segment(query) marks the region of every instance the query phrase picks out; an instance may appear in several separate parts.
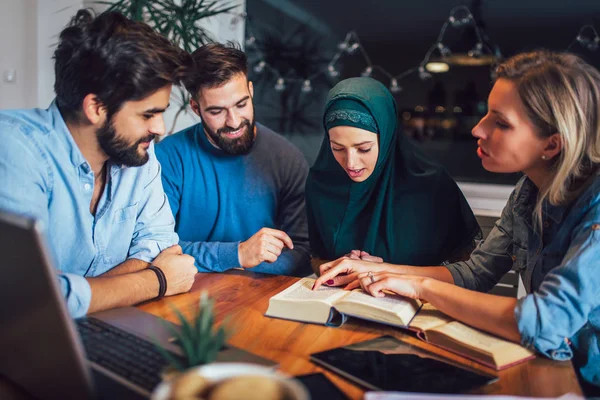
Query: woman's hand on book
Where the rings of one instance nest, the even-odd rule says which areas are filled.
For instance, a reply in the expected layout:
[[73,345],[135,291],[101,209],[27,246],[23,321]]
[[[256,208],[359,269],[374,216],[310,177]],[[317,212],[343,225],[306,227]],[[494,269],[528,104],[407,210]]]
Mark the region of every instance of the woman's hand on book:
[[379,263],[383,263],[383,258],[371,255],[367,252],[359,250],[353,250],[345,256],[354,260],[360,260]]
[[375,262],[366,261],[362,259],[358,259],[345,256],[333,261],[320,265],[320,272],[321,276],[314,283],[313,290],[317,289],[323,284],[330,286],[338,286],[347,285],[346,290],[350,284],[354,282],[356,284],[352,287],[358,287],[357,277],[361,273],[366,273],[370,271],[376,272],[381,271],[385,271],[385,264],[379,261]]
[[357,281],[362,289],[374,297],[384,297],[386,292],[392,292],[401,296],[408,297],[412,299],[420,299],[422,286],[424,281],[429,278],[424,277],[391,273],[386,271],[380,272],[367,272],[359,273]]

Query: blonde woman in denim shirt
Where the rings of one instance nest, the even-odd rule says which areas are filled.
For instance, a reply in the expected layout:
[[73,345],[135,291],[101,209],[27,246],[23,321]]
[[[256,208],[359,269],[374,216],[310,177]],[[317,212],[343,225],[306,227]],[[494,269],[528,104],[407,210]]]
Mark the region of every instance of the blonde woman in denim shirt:
[[[600,72],[575,55],[540,51],[515,56],[498,66],[497,78],[488,100],[489,112],[472,131],[478,142],[478,154],[486,170],[502,173],[521,171],[525,175],[518,183],[494,228],[484,242],[480,244],[467,261],[434,267],[417,267],[371,262],[344,257],[321,266],[321,276],[315,284],[315,289],[321,285],[355,287],[361,286],[375,297],[382,297],[385,289],[405,296],[426,300],[443,312],[472,326],[522,344],[552,359],[565,360],[573,358],[587,393],[597,395],[600,389]],[[486,294],[512,267],[519,272],[528,292],[527,296],[517,299]]]

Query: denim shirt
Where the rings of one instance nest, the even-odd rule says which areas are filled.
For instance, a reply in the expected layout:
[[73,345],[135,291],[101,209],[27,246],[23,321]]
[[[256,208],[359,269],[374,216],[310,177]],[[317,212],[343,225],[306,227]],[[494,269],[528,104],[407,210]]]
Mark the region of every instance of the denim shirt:
[[0,111],[0,209],[36,218],[42,222],[57,272],[60,286],[71,315],[77,317],[87,314],[91,299],[91,288],[85,277],[93,277],[103,274],[127,259],[132,258],[150,262],[164,249],[179,241],[174,231],[174,220],[162,186],[160,165],[156,159],[151,145],[149,162],[140,167],[127,167],[108,162],[106,186],[99,200],[95,216],[90,213],[90,205],[94,189],[94,174],[70,133],[55,103],[46,109]]
[[542,235],[534,220],[533,215],[538,190],[526,176],[519,181],[498,221],[486,240],[477,247],[468,261],[458,262],[447,266],[458,286],[487,293],[512,267],[520,274],[529,295],[518,300],[515,310],[515,316],[523,345],[553,359],[562,360],[573,358],[584,379],[600,387],[600,174],[589,179],[581,194],[569,206],[553,206],[546,202],[543,207],[542,220]]

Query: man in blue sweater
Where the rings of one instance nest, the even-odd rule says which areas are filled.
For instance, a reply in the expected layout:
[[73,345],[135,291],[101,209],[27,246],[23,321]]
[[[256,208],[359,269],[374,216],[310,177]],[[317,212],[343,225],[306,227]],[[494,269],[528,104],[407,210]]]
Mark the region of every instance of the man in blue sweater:
[[194,256],[199,271],[221,272],[234,268],[251,268],[256,272],[303,276],[311,272],[304,194],[308,166],[300,151],[279,135],[261,124],[254,124],[253,84],[247,79],[247,56],[232,44],[224,45],[215,43],[203,46],[192,54],[196,65],[196,72],[185,86],[192,96],[190,103],[193,110],[203,121],[165,139],[156,148],[156,154],[161,164],[163,185],[176,221],[176,229],[184,253]]

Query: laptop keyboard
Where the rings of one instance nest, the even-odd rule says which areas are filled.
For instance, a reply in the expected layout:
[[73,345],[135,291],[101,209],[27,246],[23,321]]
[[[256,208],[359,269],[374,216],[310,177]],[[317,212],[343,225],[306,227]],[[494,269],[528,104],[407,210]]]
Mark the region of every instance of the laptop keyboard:
[[97,364],[150,392],[162,381],[161,373],[168,364],[167,360],[157,351],[154,344],[98,319],[91,317],[86,317],[75,320],[88,360]]

